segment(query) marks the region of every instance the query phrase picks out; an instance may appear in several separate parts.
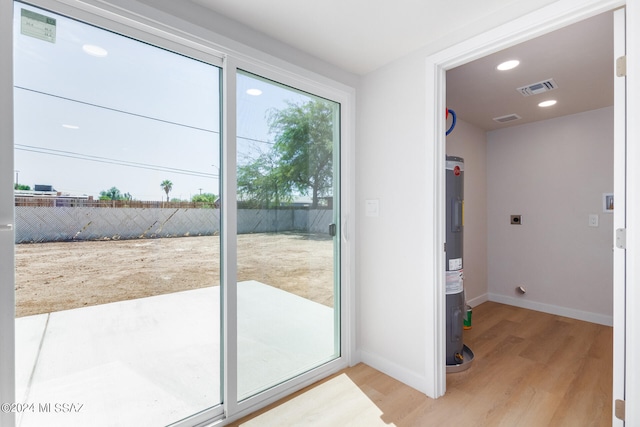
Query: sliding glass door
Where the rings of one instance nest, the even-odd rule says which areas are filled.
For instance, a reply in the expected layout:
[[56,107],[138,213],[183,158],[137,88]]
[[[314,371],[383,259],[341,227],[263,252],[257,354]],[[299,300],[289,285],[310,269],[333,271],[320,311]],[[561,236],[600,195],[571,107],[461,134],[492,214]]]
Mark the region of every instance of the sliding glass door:
[[237,74],[237,246],[238,400],[245,399],[309,371],[340,356],[340,321],[338,203],[339,104],[245,72]]
[[340,263],[350,251],[340,252],[348,234],[341,229],[341,139],[345,92],[269,66],[219,52],[216,45],[130,12],[99,9],[102,2],[91,0],[74,5],[54,0],[32,0],[42,7],[14,1],[13,13],[13,115],[13,141],[5,141],[13,151],[12,175],[3,174],[4,184],[12,177],[13,196],[2,198],[2,212],[15,212],[12,221],[0,225],[4,238],[0,250],[14,264],[0,271],[0,314],[15,311],[15,315],[0,316],[0,341],[15,333],[15,349],[0,348],[0,366],[11,368],[10,380],[0,371],[0,394],[16,397],[1,422],[19,427],[44,426],[199,425],[206,421],[236,418],[346,366],[345,323]]
[[16,401],[27,409],[17,412],[17,426],[77,426],[166,425],[221,404],[220,216],[219,212],[220,118],[220,68],[37,8],[16,2],[14,9],[15,129]]

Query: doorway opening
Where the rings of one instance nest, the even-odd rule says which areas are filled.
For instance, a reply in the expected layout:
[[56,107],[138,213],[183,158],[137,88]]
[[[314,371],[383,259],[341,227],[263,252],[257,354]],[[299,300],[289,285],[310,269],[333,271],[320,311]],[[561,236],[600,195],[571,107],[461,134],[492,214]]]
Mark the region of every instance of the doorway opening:
[[[613,192],[613,126],[614,76],[612,72],[613,54],[613,12],[607,12],[447,71],[447,107],[456,111],[459,119],[457,127],[447,138],[447,155],[463,156],[472,173],[467,181],[473,188],[467,192],[465,237],[471,247],[465,259],[465,275],[471,288],[467,287],[468,298],[490,298],[495,301],[548,311],[612,326],[613,298],[611,236],[613,232],[613,205],[603,203]],[[517,90],[526,83],[544,80],[542,76],[552,77],[556,87],[525,97]],[[509,71],[500,71],[496,67],[509,59],[519,59],[519,66]],[[555,107],[539,108],[538,103],[551,99],[558,101]],[[514,114],[521,118],[504,123],[494,119]],[[514,226],[509,218],[519,214],[523,220]],[[598,289],[584,288],[587,283],[603,283]],[[528,291],[526,296],[516,290],[521,286]],[[583,292],[588,293],[579,298],[574,297]]]
[[[444,224],[444,192],[443,185],[444,167],[439,160],[444,158],[445,150],[444,138],[445,124],[440,113],[446,106],[444,86],[446,71],[490,54],[565,26],[613,9],[620,4],[598,4],[583,8],[564,9],[560,10],[555,6],[549,6],[536,13],[525,16],[519,22],[497,28],[485,37],[473,39],[431,56],[427,60],[427,82],[434,82],[427,84],[427,99],[434,99],[433,103],[427,105],[427,116],[432,118],[429,128],[435,142],[433,152],[433,162],[436,207],[436,224]],[[433,304],[438,313],[444,313],[444,275],[438,268],[443,262],[441,250],[444,240],[443,230],[435,229],[434,248],[435,260],[434,281],[443,285],[435,287]],[[443,357],[439,350],[434,356],[434,370],[436,374],[434,380],[434,396],[441,396],[446,388]],[[435,323],[434,347],[442,350],[444,341],[444,325],[440,323],[444,321],[442,314]],[[515,36],[511,29],[515,24],[520,29]]]

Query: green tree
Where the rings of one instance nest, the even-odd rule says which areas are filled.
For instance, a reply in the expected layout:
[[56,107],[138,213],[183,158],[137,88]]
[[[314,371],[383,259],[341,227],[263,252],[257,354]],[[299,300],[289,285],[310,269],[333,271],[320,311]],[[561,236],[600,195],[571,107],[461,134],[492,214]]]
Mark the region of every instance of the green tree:
[[16,183],[14,186],[14,190],[31,190],[31,187],[27,185],[21,184]]
[[169,193],[171,192],[173,185],[173,183],[169,180],[166,179],[161,182],[161,186],[165,192],[167,196],[167,202],[169,202]]
[[202,203],[209,204],[213,205],[217,199],[216,195],[212,193],[201,193],[203,194],[199,194],[192,196],[191,201],[195,203]]
[[291,186],[285,184],[286,178],[280,175],[275,151],[272,150],[261,155],[253,161],[239,167],[237,175],[238,191],[239,198],[244,206],[248,208],[270,208],[279,206],[281,203],[291,201]]
[[271,111],[268,118],[270,130],[275,137],[275,143],[270,151],[261,155],[256,159],[238,168],[238,192],[246,200],[251,200],[261,204],[277,205],[286,200],[291,200],[294,192],[305,195],[311,194],[313,207],[317,207],[319,198],[331,194],[332,186],[334,128],[335,106],[331,103],[319,99],[301,104],[289,103],[285,109]]
[[131,194],[127,193],[122,194],[118,188],[114,186],[108,190],[104,190],[100,192],[100,200],[132,200]]

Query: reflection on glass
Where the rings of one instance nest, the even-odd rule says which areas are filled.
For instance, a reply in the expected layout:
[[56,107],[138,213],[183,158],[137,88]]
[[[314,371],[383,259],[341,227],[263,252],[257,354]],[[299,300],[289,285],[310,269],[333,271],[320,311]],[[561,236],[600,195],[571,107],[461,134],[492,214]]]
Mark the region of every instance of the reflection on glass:
[[310,370],[339,356],[339,309],[338,298],[336,229],[332,228],[337,214],[335,187],[338,183],[334,171],[337,166],[339,105],[246,73],[239,73],[238,78],[237,183],[238,203],[238,400],[244,399]]
[[[197,61],[18,2],[14,7],[16,219],[16,395],[19,403],[36,403],[36,410],[19,414],[19,426],[62,426],[165,425],[220,404],[219,213],[219,69]],[[55,28],[55,37],[43,38],[33,27],[44,23]],[[75,405],[61,412],[56,404]]]

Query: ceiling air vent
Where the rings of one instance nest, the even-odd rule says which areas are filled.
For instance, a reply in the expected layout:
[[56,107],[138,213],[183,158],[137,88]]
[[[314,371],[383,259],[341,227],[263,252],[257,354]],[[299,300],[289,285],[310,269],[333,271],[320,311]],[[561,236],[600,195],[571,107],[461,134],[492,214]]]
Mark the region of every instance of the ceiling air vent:
[[558,85],[552,78],[547,80],[525,86],[516,89],[524,96],[529,96],[557,89]]
[[520,115],[514,114],[510,114],[504,116],[493,118],[493,120],[499,123],[506,123],[521,119]]

